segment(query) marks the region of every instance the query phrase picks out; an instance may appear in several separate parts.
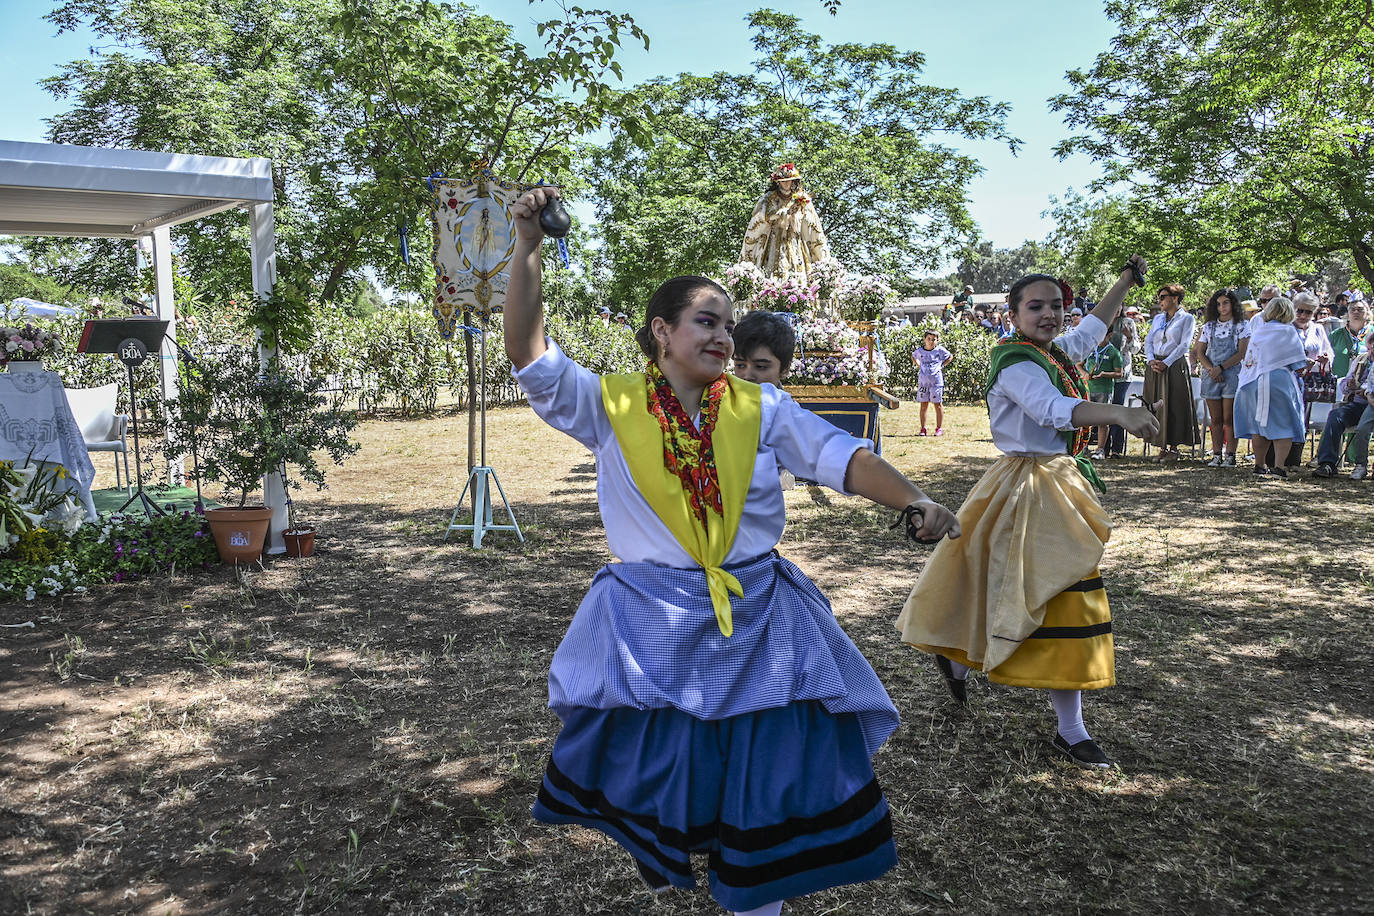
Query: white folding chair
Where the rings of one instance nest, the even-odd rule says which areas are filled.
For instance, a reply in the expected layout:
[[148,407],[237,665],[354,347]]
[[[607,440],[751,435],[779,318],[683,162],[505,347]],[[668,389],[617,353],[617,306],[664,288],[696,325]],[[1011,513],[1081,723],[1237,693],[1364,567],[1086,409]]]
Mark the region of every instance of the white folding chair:
[[[1309,462],[1315,460],[1317,447],[1321,437],[1324,432],[1327,420],[1335,405],[1327,402],[1316,402],[1306,404],[1307,417],[1306,422],[1307,439],[1310,444]],[[1344,448],[1340,453],[1344,455]]]
[[[115,413],[119,386],[116,382],[101,387],[84,389],[65,389],[68,402],[89,452],[110,452],[114,455],[116,478],[116,485],[131,491],[132,486],[127,461],[127,446],[126,435],[129,416]],[[123,481],[121,484],[120,469],[121,455],[123,462]]]

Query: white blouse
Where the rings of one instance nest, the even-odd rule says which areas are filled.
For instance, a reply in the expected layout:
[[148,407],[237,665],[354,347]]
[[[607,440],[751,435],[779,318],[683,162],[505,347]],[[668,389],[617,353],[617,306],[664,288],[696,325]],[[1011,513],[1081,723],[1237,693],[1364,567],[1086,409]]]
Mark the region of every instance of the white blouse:
[[1251,336],[1251,326],[1247,321],[1235,322],[1222,322],[1218,321],[1205,323],[1198,337],[1198,342],[1205,344],[1209,343],[1212,339],[1223,340],[1230,338],[1234,334],[1238,342],[1247,339]]
[[1145,340],[1145,353],[1147,360],[1158,359],[1170,367],[1186,354],[1192,342],[1196,321],[1193,315],[1180,308],[1170,320],[1162,311],[1152,319],[1150,329]]
[[1311,320],[1306,329],[1297,329],[1299,336],[1302,340],[1305,353],[1308,359],[1317,359],[1325,356],[1328,362],[1334,358],[1334,352],[1325,328],[1318,322]]
[[[549,349],[536,360],[513,373],[538,417],[591,449],[596,457],[598,501],[610,551],[624,562],[649,562],[681,569],[698,567],[661,521],[635,486],[603,404],[599,376],[568,358],[554,342],[547,341]],[[844,477],[855,451],[873,446],[871,440],[855,438],[814,413],[800,407],[789,395],[766,383],[762,387],[762,412],[758,450],[739,528],[724,564],[728,565],[761,556],[776,547],[785,525],[785,505],[777,470],[779,466],[845,494]]]
[[[1072,411],[1083,400],[1063,395],[1040,365],[1028,360],[1010,365],[1000,372],[987,397],[993,442],[1000,451],[1010,456],[1041,456],[1067,453],[1068,447],[1061,432],[1073,429]],[[1079,324],[1055,340],[1071,362],[1078,363],[1091,354],[1106,332],[1106,325],[1090,313]]]

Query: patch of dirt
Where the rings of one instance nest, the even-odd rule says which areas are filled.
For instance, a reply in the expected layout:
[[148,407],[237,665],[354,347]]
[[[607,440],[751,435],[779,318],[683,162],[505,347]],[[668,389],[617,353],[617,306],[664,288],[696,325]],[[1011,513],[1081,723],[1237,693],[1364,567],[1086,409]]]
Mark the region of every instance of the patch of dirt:
[[[594,467],[587,449],[545,427],[524,407],[491,412],[489,454],[528,540],[492,533],[481,550],[442,534],[464,480],[465,419],[375,420],[360,427],[363,451],[299,506],[322,529],[314,559],[105,587],[55,603],[0,606],[0,623],[36,622],[36,628],[0,631],[0,913],[260,913],[683,914],[715,911],[703,892],[649,896],[620,849],[594,832],[537,826],[528,813],[558,722],[545,705],[548,663],[595,570],[609,559],[596,507]],[[902,864],[882,880],[789,902],[787,913],[1068,912],[1361,912],[1373,891],[1374,585],[1362,548],[1374,535],[1363,489],[1347,481],[1254,482],[1247,472],[1153,465],[1134,457],[1103,468],[1116,529],[1104,566],[1115,613],[1119,686],[1086,697],[1087,726],[1123,766],[1106,774],[1077,771],[1050,756],[1053,715],[1043,694],[974,681],[967,711],[952,708],[927,658],[898,643],[891,623],[928,555],[887,530],[891,514],[853,498],[801,488],[787,493],[790,522],[781,550],[814,578],[891,693],[905,721],[874,761],[891,803]],[[885,413],[885,456],[939,499],[956,506],[994,457],[982,408],[952,406],[943,439],[915,437],[915,409]]]

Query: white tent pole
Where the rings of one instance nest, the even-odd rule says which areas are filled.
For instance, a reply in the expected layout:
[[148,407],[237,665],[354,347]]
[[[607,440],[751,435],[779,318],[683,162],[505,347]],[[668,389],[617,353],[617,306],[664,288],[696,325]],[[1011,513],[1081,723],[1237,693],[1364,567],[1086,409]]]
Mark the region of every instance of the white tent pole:
[[[272,202],[253,203],[249,209],[253,292],[256,299],[270,295],[276,278],[274,210]],[[273,513],[266,549],[267,554],[280,554],[286,552],[282,534],[288,523],[285,488],[279,473],[270,473],[263,478],[264,503]],[[264,368],[274,354],[263,342],[259,334],[259,359]]]
[[[169,321],[166,338],[162,341],[159,364],[162,402],[165,410],[167,403],[177,397],[179,392],[177,355],[173,342],[177,334],[172,271],[172,255],[169,226],[155,228],[151,234],[152,261],[156,280],[154,309],[158,318]],[[168,483],[174,485],[182,485],[185,481],[185,460],[179,458],[168,465]],[[170,424],[167,431],[169,450],[171,445]]]

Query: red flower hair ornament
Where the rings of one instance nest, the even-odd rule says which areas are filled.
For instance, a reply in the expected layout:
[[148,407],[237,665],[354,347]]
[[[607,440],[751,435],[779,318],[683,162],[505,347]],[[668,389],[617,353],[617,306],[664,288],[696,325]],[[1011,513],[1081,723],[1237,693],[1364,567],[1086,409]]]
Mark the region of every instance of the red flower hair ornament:
[[800,173],[794,163],[789,162],[781,165],[770,175],[770,180],[777,181],[800,179]]
[[1066,309],[1072,307],[1074,299],[1074,292],[1072,288],[1066,281],[1059,279],[1057,282],[1060,288],[1063,299],[1064,305]]

